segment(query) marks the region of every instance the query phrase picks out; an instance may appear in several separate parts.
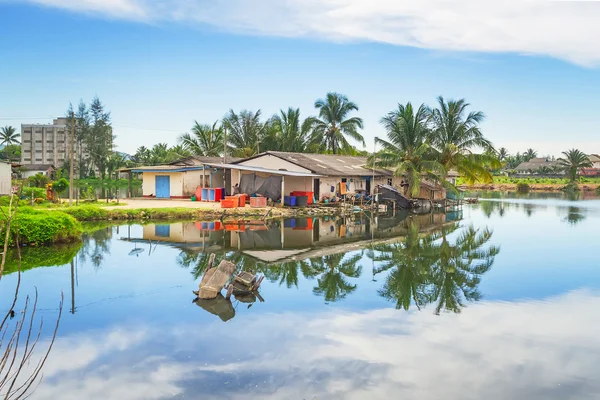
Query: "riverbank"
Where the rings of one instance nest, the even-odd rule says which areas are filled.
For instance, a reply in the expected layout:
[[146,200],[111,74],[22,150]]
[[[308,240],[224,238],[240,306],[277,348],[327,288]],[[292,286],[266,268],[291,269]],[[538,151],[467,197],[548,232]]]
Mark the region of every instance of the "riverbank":
[[[486,191],[509,192],[517,192],[517,183],[493,183],[491,184],[486,184],[464,185],[459,186],[459,189],[467,191]],[[561,192],[566,185],[561,183],[559,184],[551,184],[529,183],[529,191],[546,192]],[[579,190],[583,192],[596,192],[600,186],[600,184],[594,184],[587,183],[583,184],[578,184]]]

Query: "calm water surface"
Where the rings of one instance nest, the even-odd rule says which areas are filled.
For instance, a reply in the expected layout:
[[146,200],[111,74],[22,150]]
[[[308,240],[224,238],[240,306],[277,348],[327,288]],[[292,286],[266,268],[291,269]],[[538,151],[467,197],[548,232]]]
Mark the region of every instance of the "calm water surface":
[[[258,224],[243,227],[210,223],[177,223],[169,225],[91,226],[82,247],[24,250],[23,292],[40,291],[40,313],[47,320],[55,319],[61,290],[65,295],[65,307],[58,339],[44,371],[44,379],[32,399],[391,399],[600,399],[600,274],[598,256],[600,200],[578,201],[532,197],[486,200],[449,215],[377,218],[295,220],[277,221],[267,227]],[[258,299],[220,300],[209,304],[192,301],[210,252],[235,261],[238,267],[266,275]],[[17,274],[8,274],[1,280],[0,305],[7,309]]]

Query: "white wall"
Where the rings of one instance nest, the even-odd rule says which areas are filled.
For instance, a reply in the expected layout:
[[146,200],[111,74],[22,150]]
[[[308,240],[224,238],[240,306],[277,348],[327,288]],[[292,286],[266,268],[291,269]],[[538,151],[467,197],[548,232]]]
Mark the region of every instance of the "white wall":
[[39,173],[41,173],[45,175],[46,176],[48,176],[48,171],[46,170],[36,170],[32,171],[23,171],[22,176],[25,179],[29,178],[29,177],[37,175]]
[[277,157],[268,154],[257,158],[239,163],[241,165],[256,166],[264,168],[273,169],[277,170],[282,169],[289,171],[310,173],[311,171],[302,167],[296,165],[292,163]]
[[156,176],[170,176],[170,196],[173,197],[183,196],[183,172],[162,172],[158,173],[154,172],[143,172],[142,177],[142,188],[143,196],[148,196],[152,195],[156,196],[156,186],[155,182]]
[[7,163],[0,162],[0,195],[7,195],[11,194],[11,165]]
[[284,196],[289,196],[290,193],[294,191],[308,191],[312,192],[314,188],[313,177],[302,177],[284,176],[284,189],[285,191]]
[[202,170],[194,171],[189,171],[183,172],[183,196],[191,196],[195,194],[197,188],[202,186]]

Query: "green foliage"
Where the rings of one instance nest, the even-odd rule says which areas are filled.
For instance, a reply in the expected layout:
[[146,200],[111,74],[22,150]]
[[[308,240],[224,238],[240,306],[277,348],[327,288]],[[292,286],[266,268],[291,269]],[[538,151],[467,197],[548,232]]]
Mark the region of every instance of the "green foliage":
[[363,137],[358,131],[363,128],[363,120],[358,117],[350,117],[351,113],[359,109],[357,104],[351,101],[344,95],[337,93],[331,92],[326,95],[325,99],[320,99],[315,102],[315,106],[319,111],[319,118],[309,118],[308,122],[311,126],[313,134],[313,141],[320,143],[322,149],[330,150],[334,154],[339,154],[342,150],[351,148],[352,147],[347,140],[346,136],[355,140],[365,146],[365,142]]
[[[260,142],[264,137],[266,130],[267,124],[260,120],[261,110],[255,112],[247,110],[243,110],[238,114],[231,109],[223,119],[223,124],[227,131],[227,136],[228,154],[239,157],[249,157],[259,153],[261,150]],[[263,147],[262,150],[268,150]]]
[[583,168],[588,168],[592,167],[592,163],[589,159],[584,153],[577,149],[572,149],[562,153],[565,157],[559,159],[559,165],[566,171],[568,176],[573,182],[578,179],[578,175]]
[[[11,232],[9,245],[14,245],[14,237],[18,230],[20,244],[40,245],[44,244],[67,243],[79,240],[82,232],[81,224],[74,217],[58,211],[40,211],[30,208],[25,208],[19,209],[11,224]],[[4,227],[2,235],[6,235]]]
[[214,122],[212,126],[207,124],[201,124],[196,121],[195,122],[193,127],[191,133],[186,133],[180,136],[179,141],[183,147],[194,155],[199,156],[206,156],[217,157],[222,155],[224,147],[224,135],[222,126],[218,126],[218,121]]
[[45,174],[41,173],[37,173],[37,174],[32,176],[27,179],[27,183],[31,186],[39,188],[45,188],[46,186],[50,181],[50,180]]
[[526,183],[522,182],[518,182],[516,187],[517,191],[518,192],[525,193],[530,191],[531,189],[530,185]]
[[[80,241],[76,243],[59,245],[55,246],[24,247],[20,249],[21,253],[21,264],[20,269],[23,271],[35,268],[42,267],[62,266],[70,263],[78,253],[82,245]],[[5,275],[16,272],[18,268],[17,248],[10,248],[7,254],[7,259],[4,273]]]
[[59,194],[64,192],[65,191],[69,188],[69,182],[68,180],[64,178],[60,178],[60,179],[56,181],[52,184],[52,188],[55,192]]
[[560,189],[564,192],[570,193],[574,193],[579,192],[579,185],[574,181],[572,181],[567,184],[567,185]]
[[15,145],[19,143],[20,134],[17,133],[15,128],[11,126],[6,126],[0,129],[0,145],[5,146],[4,150],[4,154],[5,158],[9,158],[9,150],[8,146]]
[[24,187],[22,190],[22,196],[26,197],[28,199],[32,198],[37,199],[46,199],[46,189],[38,187]]

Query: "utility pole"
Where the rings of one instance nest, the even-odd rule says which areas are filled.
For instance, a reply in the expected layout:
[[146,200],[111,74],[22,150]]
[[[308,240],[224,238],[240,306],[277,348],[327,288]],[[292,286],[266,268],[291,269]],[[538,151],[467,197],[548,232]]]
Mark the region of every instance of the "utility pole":
[[71,130],[70,153],[70,168],[69,201],[69,206],[72,206],[74,189],[73,187],[74,183],[74,151],[75,153],[74,144],[74,138],[75,124],[74,111],[72,111],[71,118]]
[[227,129],[224,125],[223,127],[224,133],[223,138],[224,146],[224,150],[223,163],[226,164],[227,162]]

